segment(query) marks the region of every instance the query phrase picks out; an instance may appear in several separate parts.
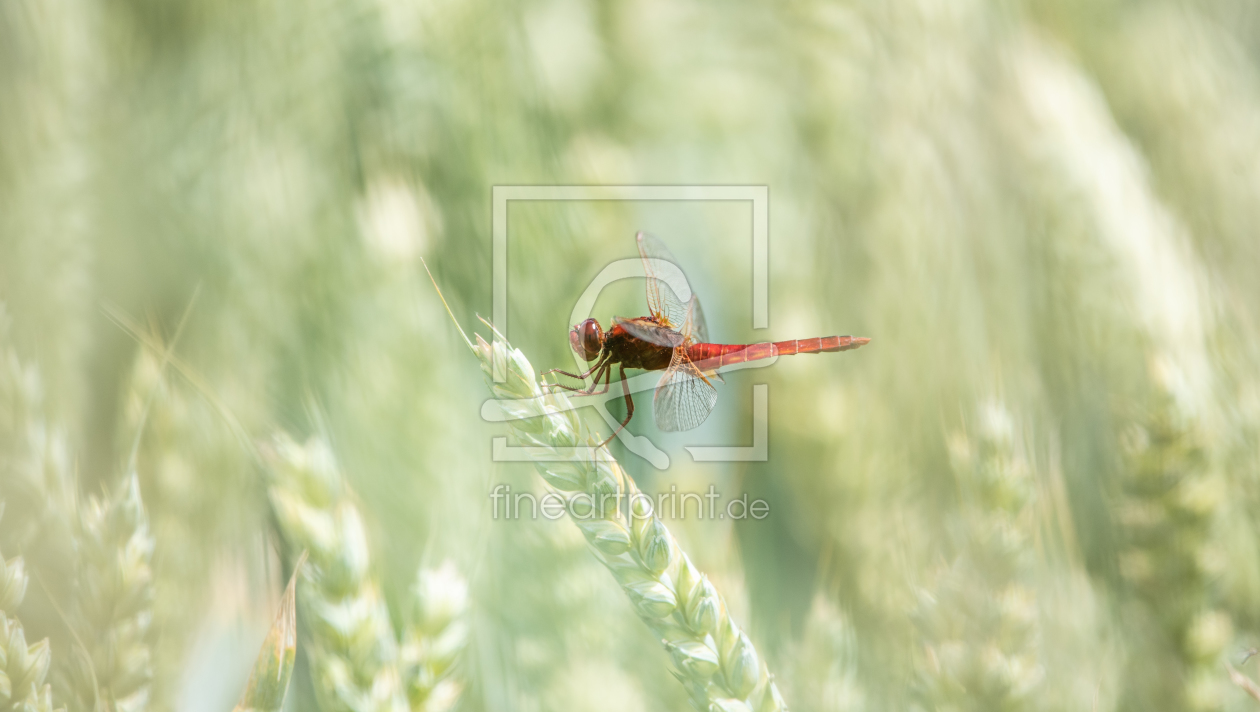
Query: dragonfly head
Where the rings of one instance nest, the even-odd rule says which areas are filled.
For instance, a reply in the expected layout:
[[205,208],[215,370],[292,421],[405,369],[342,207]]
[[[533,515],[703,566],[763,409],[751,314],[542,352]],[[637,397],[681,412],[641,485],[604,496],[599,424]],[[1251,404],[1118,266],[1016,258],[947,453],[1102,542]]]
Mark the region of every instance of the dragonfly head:
[[573,327],[569,335],[570,344],[573,350],[586,361],[593,361],[597,359],[603,347],[604,335],[600,326],[594,318],[589,318]]

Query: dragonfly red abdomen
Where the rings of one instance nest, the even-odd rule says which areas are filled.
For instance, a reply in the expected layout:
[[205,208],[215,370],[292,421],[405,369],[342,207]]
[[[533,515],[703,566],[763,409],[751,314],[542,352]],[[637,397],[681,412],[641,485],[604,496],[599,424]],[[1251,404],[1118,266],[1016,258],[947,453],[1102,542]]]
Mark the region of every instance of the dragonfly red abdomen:
[[778,342],[773,343],[779,355],[788,355],[810,353],[837,352],[855,349],[869,342],[869,337],[854,337],[846,335],[841,336],[817,337],[813,338]]
[[801,354],[845,351],[855,349],[869,342],[870,338],[846,336],[831,336],[776,342],[765,342],[750,344],[726,344],[696,343],[688,346],[688,358],[704,371],[713,370],[729,365],[780,356]]

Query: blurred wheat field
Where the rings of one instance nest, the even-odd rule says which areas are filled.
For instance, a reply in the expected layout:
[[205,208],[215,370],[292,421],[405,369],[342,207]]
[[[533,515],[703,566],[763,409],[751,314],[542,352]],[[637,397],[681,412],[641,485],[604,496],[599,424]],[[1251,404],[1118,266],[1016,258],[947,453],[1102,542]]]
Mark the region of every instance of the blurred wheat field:
[[[787,3],[345,0],[341,2],[5,0],[0,14],[0,710],[448,710],[636,712],[650,710],[1082,710],[1102,712],[1257,709],[1260,572],[1260,5],[1248,0],[791,2]],[[729,373],[712,418],[686,437],[657,431],[645,392],[630,428],[665,447],[672,466],[660,471],[614,442],[610,460],[579,467],[492,461],[492,437],[553,448],[586,441],[603,423],[542,412],[544,426],[483,421],[487,398],[534,393],[538,370],[574,364],[566,337],[573,303],[605,264],[632,256],[639,229],[666,240],[704,300],[714,340],[733,343],[849,333],[874,339],[858,352],[784,359],[765,371]],[[512,202],[507,339],[467,349],[423,271],[426,260],[463,328],[492,339],[474,315],[492,314],[492,185],[768,185],[770,198],[770,330],[751,329],[751,206],[727,202]],[[649,518],[645,525],[493,517],[491,493],[500,484],[517,491],[718,491],[768,502],[766,519]],[[769,384],[769,457],[765,462],[695,463],[682,446],[748,443],[755,383]],[[643,314],[643,282],[626,280],[600,296],[594,317]],[[481,362],[499,347],[518,380],[488,389]]]

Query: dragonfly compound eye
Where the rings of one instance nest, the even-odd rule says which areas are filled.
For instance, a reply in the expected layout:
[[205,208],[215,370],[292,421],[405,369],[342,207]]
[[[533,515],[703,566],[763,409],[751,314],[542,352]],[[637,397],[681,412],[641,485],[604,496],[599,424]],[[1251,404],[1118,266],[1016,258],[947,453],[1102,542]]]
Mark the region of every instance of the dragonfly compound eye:
[[603,336],[601,327],[594,318],[586,320],[575,327],[570,333],[570,343],[574,351],[588,361],[597,359],[602,348]]

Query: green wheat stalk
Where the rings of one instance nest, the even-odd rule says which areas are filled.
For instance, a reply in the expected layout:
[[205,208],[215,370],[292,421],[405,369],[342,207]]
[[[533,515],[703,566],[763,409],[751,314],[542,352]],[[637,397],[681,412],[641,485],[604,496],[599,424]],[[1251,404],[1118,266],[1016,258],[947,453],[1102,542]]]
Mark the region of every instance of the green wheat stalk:
[[979,426],[973,434],[959,433],[950,439],[950,455],[963,504],[952,526],[957,535],[956,556],[938,572],[929,587],[919,591],[919,602],[912,616],[920,632],[925,659],[915,684],[915,694],[925,709],[1022,711],[1032,709],[1045,674],[1038,655],[1039,625],[1037,600],[1030,576],[1034,557],[1032,507],[1035,485],[1028,460],[1022,452],[1009,413],[995,403],[981,410]]
[[447,562],[437,569],[420,569],[411,591],[409,620],[403,634],[400,661],[407,694],[413,712],[442,712],[455,708],[464,685],[458,674],[457,662],[468,641],[468,585],[451,562]]
[[1119,569],[1129,597],[1142,604],[1149,619],[1171,644],[1166,651],[1172,658],[1152,657],[1174,668],[1163,676],[1164,694],[1180,698],[1179,705],[1192,709],[1214,709],[1220,705],[1224,689],[1216,662],[1233,637],[1231,616],[1212,606],[1213,551],[1211,541],[1212,527],[1224,493],[1221,478],[1213,472],[1200,427],[1167,390],[1160,390],[1153,405],[1135,422],[1131,423],[1122,438],[1122,471],[1119,478],[1120,490],[1116,509],[1120,542]]
[[[52,600],[59,613],[68,610],[63,618],[77,644],[68,656],[58,657],[54,680],[58,699],[69,703],[70,710],[141,710],[146,705],[152,672],[148,640],[153,593],[150,564],[153,548],[135,474],[130,475],[114,497],[94,498],[81,504],[74,487],[69,444],[63,431],[47,419],[43,411],[43,391],[38,369],[23,363],[8,343],[7,324],[0,312],[0,476],[12,515],[3,528],[5,540],[34,555],[35,569],[45,574],[74,572],[75,585],[64,601]],[[21,636],[21,627],[7,619],[3,638],[10,646],[8,660],[24,659],[10,635]],[[21,699],[27,690],[10,686],[9,692]]]
[[47,561],[66,561],[72,556],[72,533],[66,514],[75,508],[70,449],[64,430],[48,420],[44,412],[44,389],[38,368],[22,361],[10,343],[7,317],[0,303],[0,481],[4,482],[9,515],[0,526],[0,539],[29,554],[37,554],[34,560],[38,570],[41,558]]
[[824,712],[856,712],[872,708],[867,692],[859,680],[857,664],[861,653],[857,644],[857,636],[851,621],[827,596],[820,592],[815,595],[800,638],[787,647],[788,661],[782,677],[786,687],[792,691],[794,700],[804,708]]
[[53,712],[51,686],[45,683],[51,662],[50,642],[46,639],[27,646],[23,626],[12,614],[22,602],[29,582],[22,556],[6,560],[0,555],[0,712]]
[[147,707],[153,673],[150,638],[154,592],[151,562],[154,546],[140,492],[138,477],[132,471],[112,496],[89,498],[80,511],[77,532],[78,585],[68,619],[72,629],[87,648],[78,649],[63,671],[61,685],[72,712],[103,709],[125,712],[139,712]]
[[[642,620],[661,639],[673,662],[673,674],[684,686],[697,710],[775,712],[787,708],[766,666],[748,636],[736,624],[715,586],[697,570],[665,525],[653,512],[650,498],[642,494],[606,448],[592,449],[594,456],[561,458],[559,451],[572,448],[594,448],[601,440],[577,415],[565,394],[545,392],[534,368],[520,351],[511,347],[492,325],[483,321],[497,336],[492,346],[478,335],[476,345],[463,338],[480,362],[489,387],[509,418],[509,430],[517,444],[527,447],[543,480],[557,491],[581,496],[567,498],[567,511],[588,542],[595,557],[613,574]],[[497,384],[493,378],[493,363],[506,363],[506,381]],[[610,503],[628,503],[626,513]]]
[[313,438],[301,445],[282,433],[262,449],[270,480],[269,496],[278,525],[290,552],[308,551],[310,559],[302,575],[301,613],[308,657],[319,706],[326,712],[405,712],[407,708],[398,670],[398,648],[384,597],[372,572],[366,528],[352,493],[344,482],[330,447],[322,439]]

